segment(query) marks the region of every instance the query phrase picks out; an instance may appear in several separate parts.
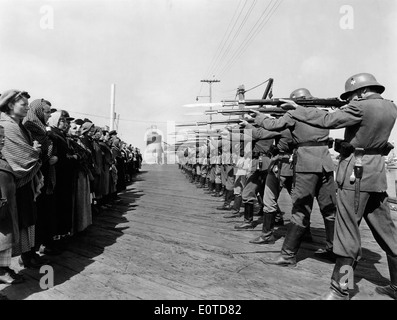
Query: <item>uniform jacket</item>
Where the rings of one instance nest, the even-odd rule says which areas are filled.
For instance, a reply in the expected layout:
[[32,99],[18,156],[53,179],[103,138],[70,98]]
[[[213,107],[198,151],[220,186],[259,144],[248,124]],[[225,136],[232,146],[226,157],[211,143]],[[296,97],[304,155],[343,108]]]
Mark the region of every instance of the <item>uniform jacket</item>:
[[[329,129],[317,128],[297,120],[297,118],[294,118],[294,114],[302,112],[301,109],[307,109],[303,107],[296,110],[289,111],[279,118],[273,119],[263,114],[258,115],[255,119],[255,123],[264,128],[271,131],[281,131],[286,129],[290,130],[292,138],[295,144],[314,142],[318,143],[319,142],[327,143],[329,139]],[[334,165],[327,145],[322,146],[304,146],[296,148],[296,153],[295,172],[304,173],[320,173],[324,171],[329,172],[334,171]]]
[[[326,128],[334,129],[345,128],[344,140],[348,142],[355,147],[371,149],[381,149],[385,147],[396,120],[397,116],[397,106],[392,102],[384,99],[378,94],[374,94],[367,98],[350,102],[349,104],[332,113],[328,113],[315,108],[307,108],[297,107],[303,110],[293,115],[299,120]],[[360,190],[367,192],[383,192],[387,190],[387,183],[384,158],[381,154],[367,154],[362,158],[363,166],[363,175],[360,185]],[[355,182],[350,184],[350,177],[353,171],[355,160],[354,153],[349,156],[340,159],[336,174],[336,181],[340,188],[355,190]]]
[[267,170],[270,164],[269,151],[274,142],[274,138],[281,135],[277,132],[272,132],[260,127],[253,126],[249,124],[247,124],[243,133],[238,134],[234,133],[231,134],[231,141],[244,141],[244,144],[248,144],[251,143],[251,148],[252,154],[250,155],[252,158],[252,165],[251,172],[256,170],[258,166],[259,160],[254,154],[261,154],[262,158],[262,168],[259,170]]

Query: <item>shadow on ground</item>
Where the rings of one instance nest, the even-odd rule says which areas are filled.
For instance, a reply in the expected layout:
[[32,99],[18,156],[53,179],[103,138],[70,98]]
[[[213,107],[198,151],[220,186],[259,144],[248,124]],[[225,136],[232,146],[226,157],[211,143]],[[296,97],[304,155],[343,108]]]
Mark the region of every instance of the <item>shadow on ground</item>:
[[[129,211],[134,210],[137,206],[136,201],[144,194],[134,189],[134,182],[144,180],[144,176],[147,171],[141,171],[134,176],[125,191],[119,193],[117,199],[102,209],[97,215],[93,216],[93,223],[85,230],[63,241],[64,250],[62,254],[57,256],[44,256],[50,260],[54,276],[54,286],[51,288],[52,292],[48,295],[47,299],[74,299],[72,294],[59,291],[57,295],[57,286],[63,284],[75,276],[79,274],[94,262],[98,260],[106,248],[113,245],[119,237],[123,236],[123,230],[130,228],[127,226],[117,226],[129,221],[123,216]],[[0,300],[24,300],[36,293],[44,292],[46,289],[40,288],[40,283],[45,285],[49,283],[43,280],[43,276],[47,275],[48,271],[40,273],[40,269],[35,269],[21,268],[17,261],[17,257],[12,257],[12,268],[24,276],[25,282],[20,284],[6,285],[0,284]],[[84,284],[81,284],[79,289],[82,293],[85,290],[89,291],[89,287],[84,288]]]

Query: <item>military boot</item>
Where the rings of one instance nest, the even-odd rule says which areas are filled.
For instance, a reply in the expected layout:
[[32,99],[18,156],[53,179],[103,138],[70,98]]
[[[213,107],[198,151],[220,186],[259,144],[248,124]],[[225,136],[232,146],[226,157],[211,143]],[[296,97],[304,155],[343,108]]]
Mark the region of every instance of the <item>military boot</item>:
[[220,210],[232,210],[231,201],[233,194],[233,190],[226,190],[225,193],[225,199],[224,203],[222,207],[218,207],[215,209]]
[[208,190],[205,191],[206,194],[212,194],[214,192],[215,188],[215,183],[211,181],[208,181]]
[[333,242],[334,234],[335,222],[333,221],[324,220],[326,237],[326,248],[324,249],[319,249],[315,252],[315,256],[321,259],[331,261],[329,262],[335,263],[336,261],[337,256],[333,253]]
[[231,213],[222,217],[226,218],[236,218],[241,217],[242,213],[240,212],[242,201],[242,199],[241,195],[236,195],[234,199],[234,204],[233,204]]
[[219,194],[220,197],[225,195],[226,194],[226,190],[224,185],[221,184],[221,186]]
[[296,256],[300,246],[306,228],[305,228],[293,223],[290,223],[288,229],[285,239],[282,246],[281,253],[276,259],[272,260],[266,260],[266,263],[282,266],[296,266]]
[[304,242],[313,242],[313,238],[311,232],[310,225],[306,227],[302,240]]
[[349,300],[349,288],[354,288],[354,270],[356,265],[356,261],[352,258],[338,256],[336,260],[333,272],[331,278],[331,282],[330,291],[320,297],[320,300]]
[[275,226],[284,226],[283,212],[280,211],[282,210],[278,210],[275,215]]
[[387,254],[387,258],[388,264],[391,283],[387,286],[378,286],[375,288],[376,292],[382,295],[387,295],[395,300],[397,300],[397,257],[393,257]]
[[253,222],[253,215],[254,205],[251,203],[245,203],[244,220],[244,222],[240,225],[235,226],[234,229],[238,230],[242,230],[253,229],[255,226]]
[[274,244],[276,240],[273,233],[274,229],[275,221],[275,212],[271,213],[265,212],[263,218],[264,219],[262,229],[262,234],[258,237],[248,242],[255,244]]
[[220,197],[221,186],[223,186],[219,183],[215,183],[215,193],[210,196],[215,197]]

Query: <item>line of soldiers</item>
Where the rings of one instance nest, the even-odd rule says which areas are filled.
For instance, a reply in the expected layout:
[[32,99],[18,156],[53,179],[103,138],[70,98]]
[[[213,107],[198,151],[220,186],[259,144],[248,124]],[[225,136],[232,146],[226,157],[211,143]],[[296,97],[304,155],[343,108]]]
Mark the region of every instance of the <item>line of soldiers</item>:
[[[397,229],[391,217],[388,201],[385,162],[385,157],[393,147],[388,141],[397,117],[397,106],[392,102],[381,97],[385,87],[378,83],[374,76],[368,73],[359,73],[348,78],[341,99],[348,101],[345,106],[332,112],[298,105],[291,100],[284,100],[282,107],[287,111],[278,118],[253,110],[249,112],[253,125],[243,120],[238,128],[228,126],[206,139],[179,151],[179,166],[199,188],[209,187],[206,192],[215,197],[224,196],[224,205],[216,209],[230,211],[224,218],[244,217],[243,223],[235,226],[236,230],[252,229],[262,222],[262,234],[249,242],[256,244],[274,244],[277,238],[274,232],[275,226],[285,224],[277,202],[283,187],[291,194],[292,205],[291,220],[288,226],[280,254],[274,259],[264,259],[265,263],[280,266],[293,266],[297,264],[296,257],[302,241],[310,239],[310,215],[316,198],[324,223],[326,246],[315,252],[317,256],[335,263],[329,292],[320,297],[325,300],[350,300],[349,292],[351,275],[361,257],[361,242],[359,228],[361,220],[365,219],[375,239],[387,256],[391,282],[388,286],[375,287],[378,293],[397,299]],[[291,93],[290,98],[313,98],[308,89],[300,88]],[[345,128],[344,139],[332,139],[329,135],[330,129]],[[256,201],[260,204],[259,219],[254,221],[254,205]],[[340,154],[335,164],[329,151],[330,147]],[[244,213],[239,212],[243,203]]]

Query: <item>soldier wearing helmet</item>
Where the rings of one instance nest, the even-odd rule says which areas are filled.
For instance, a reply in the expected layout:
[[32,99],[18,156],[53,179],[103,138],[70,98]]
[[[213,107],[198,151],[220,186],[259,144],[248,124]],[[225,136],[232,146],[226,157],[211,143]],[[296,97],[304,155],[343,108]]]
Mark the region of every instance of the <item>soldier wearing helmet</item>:
[[304,88],[300,88],[295,90],[290,94],[290,98],[293,99],[301,98],[304,99],[313,98],[313,97],[308,89]]
[[[286,129],[290,131],[295,148],[293,159],[294,181],[295,179],[294,190],[291,196],[293,204],[291,221],[279,256],[274,260],[268,261],[268,263],[284,266],[296,265],[296,257],[301,244],[307,231],[310,227],[310,219],[314,198],[317,199],[324,221],[326,233],[326,247],[318,252],[320,257],[333,261],[334,257],[332,252],[336,209],[336,199],[334,177],[334,165],[328,148],[329,138],[329,130],[312,126],[295,119],[292,114],[300,111],[293,110],[287,112],[281,117],[277,119],[271,119],[267,115],[256,112],[255,123],[268,130],[281,132]],[[311,98],[312,96],[308,89],[300,88],[292,92],[290,96],[294,98]]]
[[345,85],[345,92],[341,94],[341,98],[350,101],[344,107],[331,113],[313,108],[303,108],[292,102],[287,102],[288,106],[294,106],[298,112],[292,116],[296,119],[317,126],[330,129],[345,128],[344,139],[340,144],[340,157],[336,177],[338,189],[338,213],[335,226],[334,251],[337,257],[331,279],[330,291],[321,298],[328,300],[349,300],[349,289],[354,285],[347,280],[354,278],[345,276],[347,270],[353,272],[361,253],[361,244],[359,228],[360,221],[364,218],[373,234],[375,239],[386,254],[390,273],[391,283],[387,286],[376,287],[376,292],[397,299],[397,228],[392,220],[388,203],[387,184],[384,156],[391,150],[388,140],[397,118],[397,107],[393,102],[383,99],[381,95],[385,89],[384,85],[379,84],[373,75],[368,73],[359,73],[348,78]]

